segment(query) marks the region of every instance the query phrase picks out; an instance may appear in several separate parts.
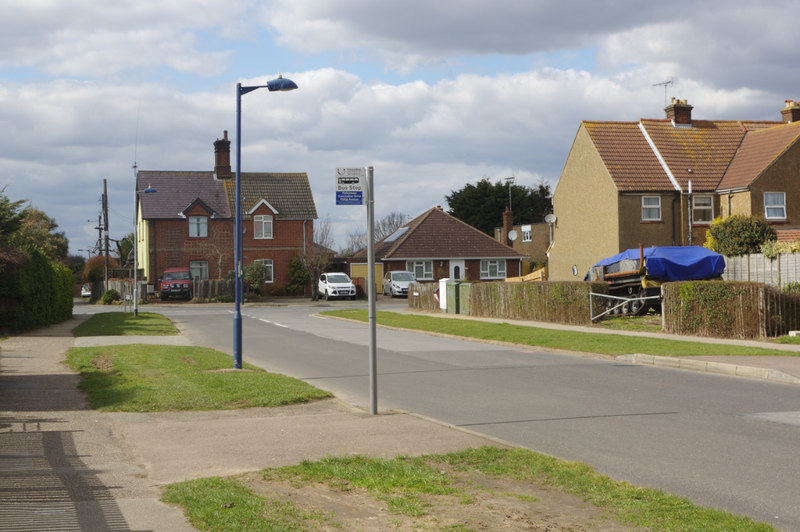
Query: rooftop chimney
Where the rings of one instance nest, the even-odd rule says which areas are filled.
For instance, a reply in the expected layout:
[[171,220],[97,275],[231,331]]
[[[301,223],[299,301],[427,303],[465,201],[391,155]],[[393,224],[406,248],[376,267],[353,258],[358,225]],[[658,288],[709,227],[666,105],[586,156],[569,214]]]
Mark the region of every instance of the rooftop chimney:
[[691,125],[692,121],[691,114],[693,107],[687,103],[687,100],[680,100],[673,97],[670,105],[665,108],[666,117],[677,125]]
[[507,206],[503,214],[502,240],[507,246],[512,247],[513,243],[509,236],[509,234],[513,227],[513,215],[511,210],[509,206]]
[[791,123],[800,120],[800,104],[788,98],[785,102],[785,107],[781,111],[782,118],[785,123]]
[[222,140],[218,139],[214,142],[215,156],[215,162],[214,175],[216,179],[230,179],[232,175],[230,160],[230,142],[228,139],[228,131],[224,130],[224,137]]

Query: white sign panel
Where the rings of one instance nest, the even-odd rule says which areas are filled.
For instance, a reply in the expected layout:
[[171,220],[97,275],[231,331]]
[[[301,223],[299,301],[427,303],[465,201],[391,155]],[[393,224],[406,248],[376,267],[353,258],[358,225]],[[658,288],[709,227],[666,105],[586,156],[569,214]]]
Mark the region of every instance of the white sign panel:
[[366,168],[336,168],[336,205],[364,205],[364,191],[366,187]]

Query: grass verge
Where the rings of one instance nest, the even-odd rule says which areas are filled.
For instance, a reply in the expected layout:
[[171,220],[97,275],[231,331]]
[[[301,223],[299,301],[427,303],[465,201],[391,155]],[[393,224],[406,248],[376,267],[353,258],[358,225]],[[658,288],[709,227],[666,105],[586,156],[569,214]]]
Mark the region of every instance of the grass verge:
[[[443,318],[378,311],[376,316],[377,324],[406,329],[437,333],[489,341],[505,342],[522,345],[610,355],[641,354],[678,357],[685,356],[742,355],[763,355],[796,356],[800,353],[772,349],[725,344],[719,344],[602,333],[592,333],[541,328],[518,325],[452,318]],[[333,311],[323,311],[322,315],[351,319],[366,322],[368,318],[367,310],[359,309],[345,309]]]
[[116,312],[95,314],[72,330],[75,337],[90,336],[115,336],[138,335],[153,335],[157,336],[170,335],[177,335],[179,332],[169,320],[164,315],[153,313],[140,313],[136,318],[132,313]]
[[[322,483],[343,494],[359,488],[386,504],[389,513],[411,519],[408,529],[472,530],[488,523],[480,517],[498,513],[491,503],[476,511],[475,507],[486,503],[467,488],[475,482],[463,482],[463,478],[475,479],[475,472],[497,480],[509,489],[501,494],[520,501],[518,508],[535,516],[538,499],[524,494],[526,484],[545,485],[574,495],[602,509],[602,516],[627,526],[658,530],[685,531],[773,531],[771,526],[722,511],[700,507],[683,498],[652,489],[639,488],[624,482],[616,482],[581,463],[565,461],[527,450],[483,447],[453,453],[412,458],[377,459],[361,457],[329,458],[314,462],[306,461],[296,466],[265,470],[261,474],[264,481],[289,481],[296,491],[315,483]],[[166,486],[162,500],[182,506],[191,524],[201,530],[312,530],[322,523],[332,528],[348,529],[344,517],[289,502],[281,503],[245,487],[238,477],[214,478],[187,481]],[[433,516],[438,527],[422,519],[426,515]],[[453,508],[453,496],[464,509]],[[448,522],[442,522],[449,507]],[[584,524],[598,526],[597,522]]]
[[331,397],[330,393],[316,388],[299,380],[276,374],[248,365],[242,370],[231,370],[231,356],[209,348],[165,346],[134,344],[69,349],[67,363],[82,376],[80,387],[86,392],[92,408],[104,411],[148,412],[178,410],[204,410],[278,406],[305,402]]

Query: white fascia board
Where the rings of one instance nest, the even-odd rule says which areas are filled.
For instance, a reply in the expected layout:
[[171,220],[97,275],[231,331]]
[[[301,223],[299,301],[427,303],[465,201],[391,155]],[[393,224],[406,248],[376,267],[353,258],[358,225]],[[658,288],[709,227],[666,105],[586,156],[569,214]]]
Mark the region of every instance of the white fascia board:
[[272,206],[264,199],[261,199],[259,202],[254,205],[252,209],[248,210],[246,214],[251,215],[262,205],[264,205],[274,213],[272,214],[278,214],[278,211]]
[[652,150],[671,182],[675,190],[681,192],[682,191],[677,181],[664,160],[645,128],[643,124],[639,122],[638,126]]

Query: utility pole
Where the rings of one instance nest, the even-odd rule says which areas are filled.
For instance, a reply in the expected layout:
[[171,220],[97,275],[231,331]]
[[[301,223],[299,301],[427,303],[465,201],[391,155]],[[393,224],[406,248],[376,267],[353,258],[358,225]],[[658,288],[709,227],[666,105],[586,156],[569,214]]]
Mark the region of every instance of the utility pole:
[[105,290],[108,291],[109,269],[109,235],[108,212],[107,180],[104,178],[103,182],[104,186],[102,201],[103,216],[105,236],[104,248],[105,252]]

